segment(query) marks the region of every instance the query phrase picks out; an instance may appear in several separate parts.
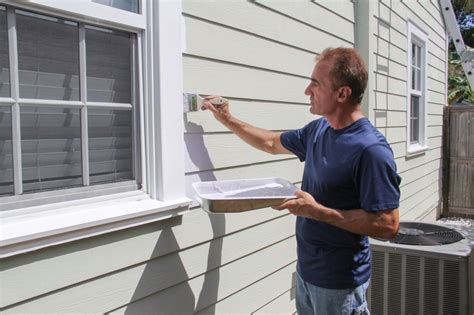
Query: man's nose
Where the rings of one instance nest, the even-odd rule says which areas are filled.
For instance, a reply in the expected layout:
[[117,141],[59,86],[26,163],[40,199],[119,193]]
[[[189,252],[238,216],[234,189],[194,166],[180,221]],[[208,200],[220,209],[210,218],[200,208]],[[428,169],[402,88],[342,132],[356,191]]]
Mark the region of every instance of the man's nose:
[[304,93],[305,95],[309,96],[313,93],[311,93],[310,85],[308,85],[305,90]]

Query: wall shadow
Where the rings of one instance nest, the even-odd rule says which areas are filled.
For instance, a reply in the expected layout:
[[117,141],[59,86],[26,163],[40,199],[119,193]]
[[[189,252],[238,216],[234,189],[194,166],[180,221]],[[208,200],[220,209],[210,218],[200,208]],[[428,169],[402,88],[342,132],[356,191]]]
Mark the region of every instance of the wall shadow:
[[[162,229],[151,257],[157,257],[148,261],[133,295],[130,300],[131,304],[127,305],[124,313],[129,315],[142,314],[190,314],[194,313],[195,305],[195,298],[192,290],[187,282],[188,276],[184,265],[180,258],[176,253],[181,249],[172,229],[175,226],[183,224],[180,216],[167,220],[165,225]],[[170,248],[175,250],[162,256],[163,248]],[[154,291],[155,286],[163,288],[159,292]],[[162,260],[158,264],[157,259]],[[154,295],[160,293],[159,297]]]

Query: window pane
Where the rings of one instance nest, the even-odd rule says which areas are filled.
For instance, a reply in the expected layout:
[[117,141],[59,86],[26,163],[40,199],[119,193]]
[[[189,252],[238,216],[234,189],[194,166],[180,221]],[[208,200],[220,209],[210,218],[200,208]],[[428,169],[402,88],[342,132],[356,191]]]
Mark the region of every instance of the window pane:
[[10,97],[10,86],[9,81],[10,83],[9,60],[9,47],[7,25],[7,16],[5,8],[0,6],[0,44],[1,42],[0,49],[0,97]]
[[411,64],[415,66],[416,66],[416,52],[417,54],[416,45],[414,44],[412,44],[412,57]]
[[93,0],[91,1],[97,3],[116,8],[136,13],[138,13],[138,0]]
[[12,133],[11,112],[11,108],[5,106],[0,108],[0,195],[13,194],[14,190],[13,181],[13,168],[12,145]]
[[411,66],[411,87],[412,89],[416,89],[416,68],[413,66]]
[[90,183],[114,182],[133,179],[132,140],[132,114],[130,110],[88,109],[89,147],[90,175]]
[[17,10],[17,25],[19,68],[20,98],[60,100],[79,100],[79,49],[78,24],[64,20]]
[[86,27],[86,42],[87,84],[87,101],[96,102],[131,103],[131,43],[130,34],[113,30]]
[[20,111],[21,119],[21,138],[23,179],[24,191],[39,191],[77,186],[82,186],[82,178],[80,128],[80,110],[43,107],[22,107]]
[[417,51],[416,58],[417,56],[416,64],[418,68],[421,68],[421,52],[422,54],[421,47],[419,46],[417,46]]
[[418,143],[419,141],[419,133],[420,117],[419,102],[420,98],[417,96],[411,96],[410,111],[410,141],[413,145],[413,143]]
[[415,88],[416,90],[421,91],[421,69],[417,68],[419,69],[416,69],[416,83]]

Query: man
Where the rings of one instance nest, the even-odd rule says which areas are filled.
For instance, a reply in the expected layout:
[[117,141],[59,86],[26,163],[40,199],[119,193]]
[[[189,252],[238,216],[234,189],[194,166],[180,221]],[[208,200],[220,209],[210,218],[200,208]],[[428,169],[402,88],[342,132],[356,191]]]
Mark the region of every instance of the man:
[[393,154],[383,135],[363,116],[360,103],[367,84],[367,71],[363,60],[354,49],[345,48],[325,49],[318,58],[305,93],[310,99],[310,112],[324,117],[313,121],[301,129],[280,133],[254,127],[233,117],[230,113],[228,103],[218,108],[205,101],[204,106],[212,112],[216,118],[242,139],[256,148],[272,154],[295,154],[305,164],[301,191],[296,192],[296,199],[288,200],[274,209],[287,209],[297,217],[296,230],[298,262],[297,269],[296,305],[299,314],[368,314],[366,295],[371,270],[370,263],[371,254],[367,236],[391,239],[398,233],[399,219],[399,188],[400,178],[397,174]]

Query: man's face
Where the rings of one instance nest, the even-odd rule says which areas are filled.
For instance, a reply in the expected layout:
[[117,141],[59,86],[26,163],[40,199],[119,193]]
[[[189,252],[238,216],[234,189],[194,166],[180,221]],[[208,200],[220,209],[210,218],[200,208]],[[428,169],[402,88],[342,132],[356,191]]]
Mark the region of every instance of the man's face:
[[329,76],[330,69],[331,63],[326,61],[324,62],[318,62],[315,66],[311,76],[311,80],[309,84],[305,90],[305,95],[310,96],[310,113],[318,115],[325,115],[329,114],[334,111],[336,103],[336,96],[337,92],[332,90],[331,82]]

